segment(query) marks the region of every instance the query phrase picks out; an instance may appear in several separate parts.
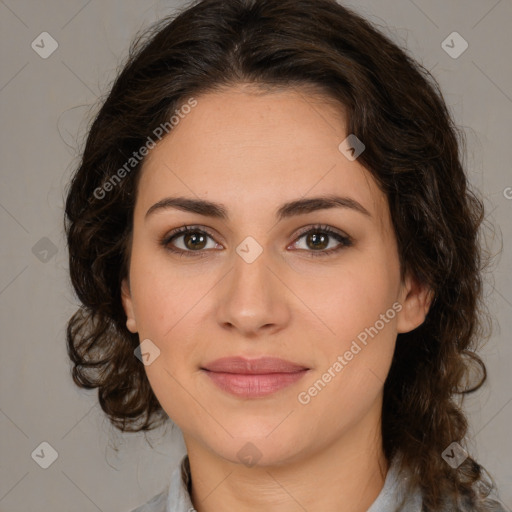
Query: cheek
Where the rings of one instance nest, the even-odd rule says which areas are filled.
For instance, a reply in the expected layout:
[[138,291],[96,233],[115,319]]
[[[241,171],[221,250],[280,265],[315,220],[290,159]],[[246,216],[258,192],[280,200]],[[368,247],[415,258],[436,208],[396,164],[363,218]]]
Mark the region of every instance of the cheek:
[[183,315],[193,306],[194,292],[194,287],[188,287],[179,272],[177,264],[171,265],[163,256],[153,253],[140,251],[133,260],[130,277],[132,294],[139,336],[147,338],[163,339]]
[[[392,359],[396,340],[396,314],[400,306],[396,301],[397,297],[396,292],[399,279],[399,269],[395,262],[389,260],[385,249],[377,249],[355,259],[340,270],[323,294],[318,287],[313,293],[316,306],[310,306],[329,328],[330,336],[317,338],[317,348],[320,354],[320,363],[312,383],[320,378],[317,388],[321,390],[322,399],[315,401],[319,411],[330,402],[338,404],[338,411],[363,410],[376,398],[384,384]],[[329,383],[324,388],[324,381]]]
[[393,263],[376,254],[368,256],[360,254],[356,256],[349,262],[333,271],[329,279],[305,280],[304,285],[308,287],[299,293],[307,299],[307,304],[317,315],[328,329],[330,341],[338,339],[337,349],[342,347],[366,328],[373,326],[377,320],[391,308],[396,299],[397,284],[399,280],[398,272]]
[[177,283],[174,276],[152,266],[140,266],[143,270],[139,275],[134,267],[134,270],[133,294],[136,299],[135,307],[140,341],[148,339],[158,348],[158,355],[151,364],[144,367],[150,385],[160,404],[171,419],[181,427],[183,418],[188,421],[195,416],[196,410],[190,407],[191,398],[187,391],[190,387],[190,364],[197,358],[194,354],[194,334],[190,329],[191,310],[198,299],[181,283]]
[[145,367],[151,385],[155,380],[155,391],[162,389],[173,389],[172,393],[179,391],[179,385],[173,378],[183,381],[183,371],[197,360],[194,350],[198,338],[197,333],[198,326],[197,315],[201,308],[205,293],[212,285],[209,278],[198,276],[195,281],[181,271],[177,263],[171,264],[159,255],[148,253],[139,255],[133,263],[131,271],[132,294],[139,337],[140,341],[148,339],[159,349],[159,356],[154,363]]
[[[150,366],[145,367],[146,375],[155,396],[163,409],[172,421],[182,429],[188,431],[191,426],[204,424],[205,420],[203,410],[191,397],[192,388],[187,378],[175,370],[174,366],[180,366],[180,362],[175,360],[173,365],[169,360],[166,349]],[[175,359],[176,353],[171,357]]]
[[396,310],[397,306],[389,276],[373,273],[368,266],[366,273],[346,274],[346,279],[339,283],[336,290],[332,290],[322,298],[325,304],[319,315],[329,327],[332,335],[327,337],[317,337],[316,344],[319,363],[313,376],[302,388],[301,403],[308,402],[304,407],[312,417],[321,417],[332,424],[333,431],[358,421],[372,406],[381,393],[392,361],[396,339]]

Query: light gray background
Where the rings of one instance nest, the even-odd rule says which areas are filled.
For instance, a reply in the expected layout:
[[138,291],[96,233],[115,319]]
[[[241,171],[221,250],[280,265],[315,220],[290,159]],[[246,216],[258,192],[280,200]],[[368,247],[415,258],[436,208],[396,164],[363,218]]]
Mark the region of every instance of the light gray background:
[[[0,512],[53,511],[128,511],[162,490],[184,450],[181,435],[168,429],[146,435],[155,448],[150,447],[143,434],[119,434],[110,426],[97,401],[97,392],[78,389],[71,380],[65,345],[65,323],[78,306],[66,276],[68,264],[62,225],[64,195],[98,97],[106,93],[136,31],[185,4],[178,2],[160,2],[80,0],[0,0],[1,68],[0,72],[1,156],[0,226],[2,231],[0,285],[2,348],[0,387]],[[511,33],[512,0],[414,0],[366,0],[349,4],[378,24],[435,74],[458,124],[465,128],[468,138],[468,171],[471,181],[484,193],[490,221],[498,228],[493,250],[499,250],[499,238],[503,237],[503,251],[486,286],[488,304],[496,319],[493,336],[481,352],[490,373],[485,388],[465,402],[471,425],[469,437],[473,453],[496,479],[505,505],[512,507],[512,453],[510,437],[512,391],[510,381],[512,311],[511,250],[512,230],[511,119],[512,110]],[[455,30],[470,44],[462,55],[455,60],[444,51],[440,43]],[[45,30],[58,42],[58,48],[47,60],[40,57],[30,45]],[[45,440],[58,452],[58,457],[48,469],[42,469],[30,455]],[[46,236],[58,251],[53,256],[50,244]],[[45,256],[41,249],[51,249]]]

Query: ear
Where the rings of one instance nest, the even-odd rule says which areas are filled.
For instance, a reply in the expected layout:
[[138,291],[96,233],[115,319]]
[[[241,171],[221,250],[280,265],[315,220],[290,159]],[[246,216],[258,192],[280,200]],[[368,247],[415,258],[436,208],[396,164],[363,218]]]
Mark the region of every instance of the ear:
[[423,323],[430,308],[434,295],[432,290],[426,285],[421,283],[415,278],[408,275],[402,287],[399,302],[403,306],[397,316],[397,329],[398,333],[404,333],[412,331]]
[[121,295],[123,308],[126,314],[127,318],[126,325],[129,331],[133,333],[138,332],[135,317],[133,305],[129,283],[127,278],[122,280],[121,291]]

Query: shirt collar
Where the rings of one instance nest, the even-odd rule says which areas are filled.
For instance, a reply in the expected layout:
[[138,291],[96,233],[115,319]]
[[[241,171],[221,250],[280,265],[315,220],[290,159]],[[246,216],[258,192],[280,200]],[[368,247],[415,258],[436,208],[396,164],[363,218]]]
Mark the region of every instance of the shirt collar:
[[[388,471],[383,488],[376,499],[370,507],[367,512],[420,512],[422,502],[419,490],[410,493],[408,475],[399,472],[399,463],[400,455],[394,457]],[[180,462],[179,466],[175,469],[171,477],[166,507],[166,512],[195,512],[191,499],[191,482],[190,467],[188,455],[184,455]]]
[[171,477],[166,508],[166,512],[191,512],[195,511],[191,499],[191,482],[190,467],[188,455],[182,456],[182,458],[178,467],[173,472]]

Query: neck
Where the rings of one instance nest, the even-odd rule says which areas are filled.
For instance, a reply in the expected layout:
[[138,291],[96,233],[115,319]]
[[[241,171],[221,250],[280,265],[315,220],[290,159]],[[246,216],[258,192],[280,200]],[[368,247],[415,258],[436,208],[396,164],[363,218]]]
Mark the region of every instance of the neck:
[[388,463],[383,453],[380,420],[380,409],[375,409],[333,442],[310,454],[294,458],[293,462],[262,466],[247,467],[242,464],[229,461],[206,449],[200,444],[184,435],[190,464],[192,483],[192,500],[197,512],[215,512],[219,510],[236,510],[240,512],[278,510],[284,512],[337,510],[343,512],[366,512],[382,490],[388,469]]

